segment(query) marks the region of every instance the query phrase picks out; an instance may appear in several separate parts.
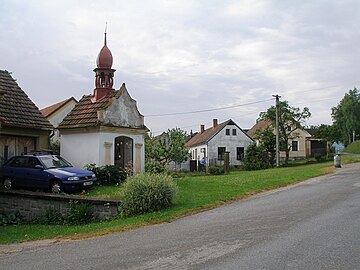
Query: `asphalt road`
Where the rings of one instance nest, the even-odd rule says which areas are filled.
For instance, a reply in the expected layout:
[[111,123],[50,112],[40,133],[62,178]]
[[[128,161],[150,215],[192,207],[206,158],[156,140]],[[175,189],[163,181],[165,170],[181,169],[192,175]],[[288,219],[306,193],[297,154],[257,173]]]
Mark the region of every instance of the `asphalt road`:
[[297,185],[262,194],[215,209],[180,219],[171,223],[151,226],[124,233],[120,233],[86,240],[55,243],[40,243],[13,250],[14,246],[8,246],[8,253],[3,245],[0,251],[0,269],[32,270],[51,269],[99,269],[103,270],[112,269],[280,269],[360,269],[360,163],[346,166],[327,176],[315,178]]

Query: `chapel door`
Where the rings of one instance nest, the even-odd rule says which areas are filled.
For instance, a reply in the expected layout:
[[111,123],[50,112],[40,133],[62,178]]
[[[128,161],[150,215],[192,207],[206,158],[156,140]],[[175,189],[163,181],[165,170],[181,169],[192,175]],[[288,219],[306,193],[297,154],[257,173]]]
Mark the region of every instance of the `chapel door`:
[[115,161],[115,165],[125,169],[130,169],[130,171],[132,171],[133,165],[133,139],[130,138],[125,136],[120,136],[115,138],[115,155],[114,159]]

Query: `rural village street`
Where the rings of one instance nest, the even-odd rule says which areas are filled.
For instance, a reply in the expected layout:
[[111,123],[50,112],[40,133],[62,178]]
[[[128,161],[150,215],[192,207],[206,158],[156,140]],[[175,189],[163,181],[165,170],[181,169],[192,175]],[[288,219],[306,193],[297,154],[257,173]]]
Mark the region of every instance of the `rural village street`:
[[170,223],[150,226],[123,233],[118,233],[101,237],[76,241],[51,242],[41,241],[37,245],[26,244],[0,245],[0,269],[5,270],[14,269],[18,270],[67,269],[87,270],[94,269],[105,270],[116,269],[268,269],[360,269],[360,163],[343,166],[332,174],[320,177],[292,186],[260,194],[244,200],[177,220]]

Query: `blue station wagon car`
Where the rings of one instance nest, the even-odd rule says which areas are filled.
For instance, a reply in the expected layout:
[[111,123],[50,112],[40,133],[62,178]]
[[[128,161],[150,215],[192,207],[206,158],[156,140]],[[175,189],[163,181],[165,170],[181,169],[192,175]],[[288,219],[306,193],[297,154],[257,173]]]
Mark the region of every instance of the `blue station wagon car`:
[[47,154],[26,154],[28,155],[15,156],[6,161],[4,165],[0,167],[0,178],[3,188],[8,189],[15,187],[49,189],[54,193],[65,191],[69,192],[79,190],[88,189],[92,187],[97,179],[95,175],[92,171],[84,170],[73,167],[70,163],[60,156]]

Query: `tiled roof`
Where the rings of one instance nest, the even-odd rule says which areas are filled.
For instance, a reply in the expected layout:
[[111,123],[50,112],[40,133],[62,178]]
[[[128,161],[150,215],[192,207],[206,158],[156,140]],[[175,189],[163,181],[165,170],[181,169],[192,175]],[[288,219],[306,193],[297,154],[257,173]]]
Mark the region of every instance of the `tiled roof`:
[[47,107],[40,110],[41,113],[46,117],[47,117],[65,105],[72,100],[74,100],[76,102],[78,101],[73,97],[72,97],[60,102]]
[[253,139],[255,139],[255,134],[258,129],[263,130],[270,125],[271,125],[271,121],[267,120],[259,120],[251,129],[247,131],[247,135]]
[[[117,98],[127,92],[124,83],[119,90],[111,90],[107,95],[100,99],[96,101],[93,100],[95,96],[91,95],[84,95],[81,100],[77,103],[73,109],[63,120],[58,127],[60,129],[67,129],[80,128],[100,126],[111,126],[120,127],[111,123],[104,123],[99,121],[98,116],[98,112],[106,110],[112,103],[112,98]],[[134,128],[147,129],[143,124],[141,127],[136,127]],[[127,125],[123,127],[128,127]]]
[[186,145],[188,147],[193,147],[193,146],[205,144],[207,142],[212,138],[221,130],[227,125],[234,122],[231,120],[229,120],[222,123],[221,123],[214,127],[211,127],[205,130],[201,133],[200,132],[198,133],[187,142]]
[[76,104],[74,108],[64,119],[60,124],[58,128],[75,128],[90,127],[99,125],[98,120],[97,112],[105,109],[108,107],[110,100],[116,93],[115,89],[108,94],[108,95],[101,99],[95,102],[92,102],[93,95],[84,95],[80,101]]
[[8,71],[0,70],[0,92],[2,92],[0,99],[0,122],[2,126],[17,127],[39,129],[53,129],[53,127],[43,115],[42,115],[37,107],[26,94],[18,85],[12,77]]

